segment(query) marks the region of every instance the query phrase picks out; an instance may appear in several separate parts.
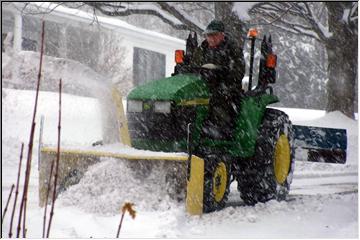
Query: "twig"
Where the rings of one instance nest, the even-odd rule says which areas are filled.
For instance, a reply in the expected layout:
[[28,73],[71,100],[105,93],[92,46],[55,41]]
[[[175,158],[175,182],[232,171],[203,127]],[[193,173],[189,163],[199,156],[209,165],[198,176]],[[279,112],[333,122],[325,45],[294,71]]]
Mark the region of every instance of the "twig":
[[[22,14],[20,15],[40,15],[49,14],[53,12],[56,8],[66,3],[64,2],[60,3],[57,3],[52,9],[51,6],[44,10],[39,6],[35,6],[35,5],[30,6],[30,10],[29,7],[30,3],[25,3],[23,7],[21,9],[19,8],[14,4],[13,5],[14,8]],[[32,7],[36,7],[36,9],[32,9]]]
[[120,233],[121,228],[124,216],[126,211],[128,211],[130,215],[134,220],[136,216],[136,212],[132,207],[135,205],[132,203],[127,202],[123,205],[122,209],[122,213],[120,222],[118,227],[117,234],[116,238],[118,238]]
[[[26,226],[26,217],[27,201],[27,194],[25,199],[24,206],[24,213],[22,221],[23,219],[23,238],[26,238],[27,229]],[[27,185],[29,185],[29,179],[27,182]]]
[[47,209],[48,201],[51,185],[51,181],[53,173],[54,163],[55,163],[55,159],[53,159],[51,163],[50,174],[48,182],[47,190],[46,195],[45,205],[43,221],[43,233],[42,237],[45,238],[46,222]]
[[13,207],[12,212],[10,224],[9,237],[10,239],[12,236],[12,229],[13,221],[15,213],[16,206],[18,194],[19,192],[19,183],[21,171],[21,167],[23,156],[24,143],[22,143],[21,148],[20,158],[18,170],[17,182],[16,185],[15,198]]
[[44,120],[44,115],[41,115],[40,126],[39,138],[38,151],[38,171],[40,170],[41,160],[41,149],[43,144],[42,140],[43,136]]
[[35,129],[35,124],[36,126],[35,120],[37,107],[41,75],[42,68],[42,64],[44,49],[44,39],[45,27],[45,23],[43,20],[42,25],[41,46],[40,59],[38,76],[37,83],[35,102],[34,106],[32,122],[29,142],[28,149],[27,161],[26,165],[25,178],[24,187],[20,209],[18,225],[17,230],[17,238],[21,237],[20,236],[21,224],[22,215],[24,214],[23,225],[23,236],[25,239],[26,235],[26,218],[27,198],[29,182],[30,178],[31,166],[32,155],[34,135]]
[[122,212],[121,218],[118,228],[116,238],[118,238],[120,233],[120,231],[122,224],[125,213],[126,212]]
[[60,147],[61,127],[61,101],[62,79],[60,79],[59,84],[59,110],[58,129],[58,135],[57,152],[56,167],[54,184],[53,189],[52,203],[49,221],[47,231],[47,238],[49,238],[50,231],[52,220],[54,213],[54,209],[56,197],[56,191],[58,175],[59,164],[60,156]]
[[292,4],[288,9],[284,10],[284,12],[282,14],[272,18],[275,18],[271,21],[266,23],[258,23],[248,24],[251,26],[257,25],[255,26],[262,25],[271,25],[285,16],[294,6]]
[[13,184],[12,184],[10,192],[8,198],[4,211],[2,215],[2,223],[3,225],[5,215],[7,211],[8,206],[12,195],[12,193],[14,189],[15,185]]

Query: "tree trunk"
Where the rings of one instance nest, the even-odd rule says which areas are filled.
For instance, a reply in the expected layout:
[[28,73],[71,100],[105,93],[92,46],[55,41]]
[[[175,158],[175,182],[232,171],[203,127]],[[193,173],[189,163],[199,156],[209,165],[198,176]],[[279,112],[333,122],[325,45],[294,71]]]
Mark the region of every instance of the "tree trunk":
[[326,46],[328,57],[328,76],[329,80],[327,84],[328,104],[327,102],[326,112],[335,111],[339,111],[351,118],[354,118],[355,102],[355,98],[356,94],[355,89],[357,73],[357,53],[358,51],[357,36],[352,30],[347,22],[342,20],[344,13],[344,9],[350,8],[347,3],[336,3],[328,2],[326,3],[329,14],[329,29],[333,36],[326,42]]
[[352,55],[356,56],[350,56],[350,54],[344,54],[342,48],[338,47],[334,49],[332,48],[327,48],[329,65],[328,76],[329,80],[327,84],[327,88],[328,100],[326,110],[328,112],[335,111],[339,111],[351,118],[354,118],[355,102],[355,93],[357,61],[353,60],[357,58],[357,50]]
[[223,21],[225,26],[225,30],[229,33],[231,34],[231,35],[241,48],[243,48],[244,44],[244,36],[246,36],[246,27],[244,22],[240,20],[238,16],[232,10],[234,2],[224,2],[220,1],[214,3],[215,11],[215,18]]

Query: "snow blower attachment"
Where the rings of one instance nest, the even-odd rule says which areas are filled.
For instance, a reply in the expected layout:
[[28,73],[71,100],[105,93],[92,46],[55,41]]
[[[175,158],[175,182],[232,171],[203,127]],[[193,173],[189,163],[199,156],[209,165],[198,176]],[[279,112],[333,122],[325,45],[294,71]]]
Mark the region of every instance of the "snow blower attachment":
[[[105,145],[100,147],[85,149],[61,149],[60,188],[66,189],[68,185],[77,183],[88,167],[104,157],[110,157],[129,162],[143,161],[150,165],[158,163],[164,164],[166,173],[166,182],[175,183],[177,189],[186,189],[186,210],[193,215],[219,210],[225,206],[230,189],[230,182],[237,180],[240,196],[245,203],[251,205],[273,199],[284,200],[288,195],[295,165],[295,149],[302,149],[306,151],[308,160],[313,161],[344,163],[346,159],[346,131],[341,129],[330,129],[292,125],[288,116],[279,110],[266,107],[279,101],[270,84],[276,83],[276,56],[272,50],[271,37],[264,37],[261,46],[261,59],[259,79],[256,87],[242,94],[231,139],[223,139],[201,134],[204,122],[208,114],[209,90],[198,68],[191,67],[193,52],[197,45],[196,36],[189,34],[186,51],[176,51],[176,67],[172,76],[149,82],[132,90],[127,97],[127,113],[125,117],[120,95],[114,87],[113,98],[117,108],[121,141],[129,147],[109,148]],[[43,147],[41,151],[40,188],[40,204],[44,205],[44,194],[48,180],[50,162],[55,156],[56,149]],[[256,36],[250,35],[250,40],[255,41]],[[144,174],[140,168],[136,173]]]
[[[88,167],[100,161],[101,158],[114,158],[120,161],[131,161],[129,166],[135,162],[135,167],[139,167],[139,161],[146,161],[155,164],[161,162],[167,170],[167,176],[175,180],[178,187],[186,188],[186,208],[188,213],[195,215],[201,214],[202,210],[202,185],[197,184],[202,181],[203,160],[195,156],[191,156],[190,163],[192,167],[189,178],[186,177],[186,168],[189,160],[187,154],[180,153],[176,154],[172,153],[158,153],[148,151],[145,155],[144,152],[126,148],[122,151],[112,152],[99,149],[94,150],[64,149],[61,150],[58,181],[59,183],[57,192],[61,193],[71,186],[78,183],[86,171]],[[41,151],[41,166],[39,176],[39,205],[44,207],[47,189],[47,182],[49,177],[50,167],[52,159],[56,158],[56,148],[43,147]],[[180,181],[178,180],[180,176]]]
[[[120,94],[114,87],[111,94],[117,110],[117,116],[119,129],[118,129],[121,142],[126,145],[117,144],[109,146],[100,146],[82,149],[76,148],[61,149],[58,179],[59,183],[57,193],[61,193],[71,186],[78,183],[88,168],[90,166],[98,162],[103,158],[113,158],[128,162],[128,166],[133,169],[135,174],[144,175],[144,171],[149,170],[142,168],[143,164],[149,166],[157,164],[161,164],[166,171],[166,182],[171,184],[168,193],[175,197],[181,197],[181,190],[186,190],[186,206],[187,212],[193,215],[198,215],[202,213],[203,195],[203,184],[200,184],[203,178],[203,159],[193,155],[189,158],[189,155],[185,153],[171,153],[148,151],[143,151],[131,148],[131,140],[129,134],[128,125],[124,110]],[[57,148],[42,146],[41,151],[39,179],[39,205],[44,206],[46,198],[47,189],[51,163],[56,156]],[[191,170],[187,169],[191,164]]]

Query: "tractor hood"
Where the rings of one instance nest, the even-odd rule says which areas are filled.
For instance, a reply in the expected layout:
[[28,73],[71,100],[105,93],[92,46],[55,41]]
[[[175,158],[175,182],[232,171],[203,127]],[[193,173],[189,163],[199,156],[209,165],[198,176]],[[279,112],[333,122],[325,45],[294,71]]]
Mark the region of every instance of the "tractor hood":
[[174,101],[178,103],[185,100],[200,99],[208,99],[208,88],[206,84],[198,75],[192,74],[180,74],[174,76],[161,79],[149,82],[143,85],[137,87],[131,91],[128,95],[128,100],[143,100],[166,101]]

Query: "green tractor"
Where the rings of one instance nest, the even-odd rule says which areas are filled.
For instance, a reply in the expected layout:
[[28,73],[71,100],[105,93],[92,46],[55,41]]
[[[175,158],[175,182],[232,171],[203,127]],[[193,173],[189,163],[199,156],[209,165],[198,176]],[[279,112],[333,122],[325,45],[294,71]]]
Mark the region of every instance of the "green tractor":
[[[204,125],[209,114],[209,87],[201,74],[202,70],[210,71],[215,67],[207,64],[198,69],[191,66],[192,54],[197,45],[196,37],[190,34],[186,46],[186,51],[177,50],[175,54],[176,64],[173,76],[149,82],[132,90],[127,96],[127,113],[125,117],[120,94],[114,87],[112,95],[117,108],[120,142],[134,148],[126,148],[110,153],[106,147],[83,150],[74,148],[61,149],[61,155],[59,179],[60,186],[76,184],[90,165],[99,161],[101,157],[109,157],[130,162],[130,167],[135,170],[135,175],[142,176],[146,182],[146,172],[157,164],[163,164],[165,173],[165,182],[175,186],[174,196],[186,192],[186,209],[192,216],[221,209],[225,206],[232,182],[237,181],[241,198],[246,204],[251,205],[273,199],[284,200],[288,195],[295,165],[295,148],[307,151],[307,161],[338,163],[345,163],[347,143],[346,130],[292,125],[287,114],[281,111],[267,106],[280,101],[269,84],[275,84],[276,74],[276,56],[272,50],[271,38],[264,37],[261,44],[261,55],[258,82],[256,86],[252,88],[252,72],[256,36],[250,36],[251,46],[249,81],[247,89],[239,89],[238,109],[232,129],[231,138],[219,138],[210,134],[202,134]],[[56,156],[57,148],[43,147],[41,151],[39,186],[40,205],[44,205],[47,187],[46,180],[50,174],[50,164]],[[78,177],[74,183],[67,180],[74,171]]]
[[[229,193],[230,183],[235,179],[238,183],[238,189],[244,202],[252,205],[258,202],[265,202],[271,199],[284,200],[288,194],[294,169],[294,136],[292,124],[287,115],[279,110],[267,108],[267,106],[280,100],[274,94],[268,83],[275,83],[275,77],[276,55],[273,54],[271,46],[271,38],[262,40],[260,70],[258,85],[252,89],[250,80],[248,91],[244,92],[240,100],[240,107],[236,117],[232,138],[224,140],[200,135],[203,124],[208,114],[209,92],[207,85],[200,74],[195,73],[191,66],[191,51],[190,47],[195,40],[196,36],[188,35],[186,53],[177,51],[178,62],[172,77],[150,82],[131,91],[127,98],[127,114],[129,131],[133,147],[146,150],[172,152],[189,152],[189,155],[195,154],[204,159],[205,164],[204,173],[204,183],[203,212],[210,212],[224,207]],[[251,66],[253,61],[253,53],[255,38],[251,38],[252,43]],[[184,58],[178,57],[183,54]]]

